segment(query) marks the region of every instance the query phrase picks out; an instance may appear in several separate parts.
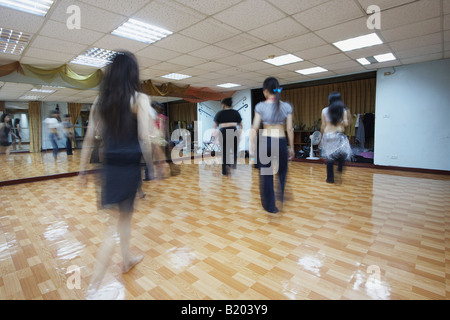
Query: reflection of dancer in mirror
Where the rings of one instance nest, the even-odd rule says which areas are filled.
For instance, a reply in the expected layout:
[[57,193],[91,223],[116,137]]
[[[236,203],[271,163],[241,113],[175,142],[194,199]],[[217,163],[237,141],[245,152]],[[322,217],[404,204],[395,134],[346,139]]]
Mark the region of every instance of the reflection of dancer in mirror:
[[334,92],[329,95],[329,107],[322,109],[322,140],[321,142],[322,154],[327,160],[327,183],[335,183],[334,168],[334,162],[338,161],[338,167],[339,179],[343,171],[344,162],[350,159],[352,154],[350,145],[347,137],[344,132],[349,123],[349,116],[346,108],[339,93]]
[[100,123],[103,143],[103,158],[101,174],[101,208],[109,211],[110,217],[104,240],[98,252],[97,263],[92,277],[88,294],[95,294],[100,286],[112,257],[115,245],[114,235],[118,229],[120,236],[120,243],[123,260],[123,273],[127,273],[143,259],[143,255],[135,256],[130,252],[131,222],[134,209],[134,203],[138,187],[142,182],[140,162],[143,155],[146,164],[151,164],[152,156],[150,134],[153,123],[149,117],[150,100],[148,96],[140,92],[140,83],[138,63],[134,55],[127,52],[123,52],[116,55],[106,71],[99,95],[91,109],[88,129],[83,145],[81,160],[81,170],[80,181],[82,185],[86,185],[87,181],[86,171],[88,167],[89,157],[93,147],[96,123]]
[[[230,175],[230,168],[237,169],[237,163],[238,141],[242,131],[242,118],[239,112],[233,109],[232,108],[232,98],[227,98],[222,101],[222,110],[217,113],[214,119],[215,124],[214,129],[219,128],[221,134],[220,139],[222,150],[222,175]],[[241,128],[238,130],[238,126]]]
[[67,155],[73,155],[72,145],[73,139],[73,126],[71,122],[71,116],[68,114],[66,114],[65,117],[63,124],[64,131],[66,139],[66,151]]
[[48,118],[44,121],[49,131],[49,138],[53,148],[53,157],[56,162],[57,159],[59,150],[58,145],[59,136],[58,132],[60,125],[59,121],[58,120],[59,116],[59,112],[57,110],[53,110]]
[[[278,172],[279,186],[278,198],[282,203],[284,199],[284,193],[288,168],[288,160],[292,160],[294,156],[293,125],[293,109],[290,104],[280,100],[282,89],[277,79],[273,78],[268,78],[264,81],[263,88],[263,92],[266,99],[264,102],[260,102],[256,107],[252,130],[251,149],[251,158],[258,158],[260,173],[260,185],[261,201],[265,210],[271,213],[277,213],[276,200],[274,189],[274,175]],[[256,157],[256,143],[257,133],[259,137],[258,157]],[[262,122],[264,128],[261,135],[258,133]]]
[[11,161],[13,159],[11,158],[10,157],[10,153],[12,142],[11,136],[13,135],[11,128],[10,122],[10,118],[9,114],[3,113],[0,119],[0,145],[2,149],[2,152],[5,152],[7,161]]
[[21,133],[20,120],[21,119],[17,118],[15,119],[14,120],[14,127],[13,131],[15,138],[13,137],[14,150],[17,150],[16,146],[16,142],[18,139],[18,149],[21,150],[22,148],[22,139],[20,133]]

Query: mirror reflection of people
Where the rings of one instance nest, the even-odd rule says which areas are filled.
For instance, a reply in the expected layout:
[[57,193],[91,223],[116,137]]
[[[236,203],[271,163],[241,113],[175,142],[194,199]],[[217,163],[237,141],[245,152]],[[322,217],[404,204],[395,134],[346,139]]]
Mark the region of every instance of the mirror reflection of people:
[[[222,175],[230,175],[230,168],[236,169],[237,165],[238,139],[242,131],[242,118],[239,112],[232,108],[232,98],[227,98],[222,100],[222,110],[217,113],[214,119],[215,124],[214,129],[219,128],[221,134],[222,160]],[[240,127],[238,132],[238,126]]]
[[14,150],[18,150],[16,148],[16,142],[18,139],[18,147],[20,151],[22,148],[22,138],[20,134],[21,134],[20,118],[16,118],[15,120],[14,118],[14,124],[13,128],[14,138],[13,137]]
[[58,121],[59,115],[58,110],[55,110],[51,111],[50,116],[43,122],[46,124],[49,134],[48,136],[53,148],[52,154],[55,161],[57,160],[58,155],[59,151],[58,142],[60,139],[58,132],[60,127],[60,122]]
[[11,119],[8,113],[3,113],[0,119],[0,145],[3,150],[1,151],[6,153],[6,161],[11,161],[10,154],[12,142],[11,135],[12,134],[11,130],[12,128],[10,122]]
[[105,234],[103,242],[98,252],[97,261],[90,283],[88,294],[95,294],[101,288],[101,284],[113,255],[116,241],[115,234],[118,230],[120,237],[120,244],[123,260],[122,272],[127,273],[143,259],[143,255],[133,255],[130,249],[131,223],[134,210],[134,203],[138,188],[142,184],[141,169],[142,155],[147,165],[152,163],[152,152],[150,134],[154,122],[150,121],[149,111],[150,105],[150,97],[140,92],[140,81],[138,64],[134,54],[127,52],[121,52],[114,57],[113,61],[107,68],[101,87],[99,95],[91,109],[88,129],[83,145],[80,169],[80,184],[85,187],[87,183],[87,176],[86,172],[93,147],[97,124],[99,125],[103,142],[103,150],[101,174],[101,192],[100,209],[107,210],[110,218]]
[[71,118],[69,114],[66,114],[63,123],[62,123],[66,140],[66,151],[67,155],[73,155],[73,150],[72,146],[73,140],[73,126],[71,122]]

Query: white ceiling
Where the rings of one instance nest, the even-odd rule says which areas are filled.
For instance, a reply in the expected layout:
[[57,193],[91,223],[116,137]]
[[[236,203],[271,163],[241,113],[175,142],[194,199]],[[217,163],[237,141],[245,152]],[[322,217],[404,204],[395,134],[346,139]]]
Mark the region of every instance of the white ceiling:
[[[160,76],[170,73],[182,73],[193,77],[182,81],[174,81],[175,84],[208,87],[218,91],[225,90],[215,86],[229,82],[243,85],[237,90],[260,87],[266,76],[276,76],[284,85],[308,80],[369,71],[384,67],[389,67],[441,59],[450,58],[450,0],[210,0],[79,0],[57,0],[45,18],[6,8],[0,6],[0,27],[31,33],[33,38],[21,56],[0,54],[0,65],[15,61],[36,66],[55,67],[65,64],[92,47],[115,50],[126,49],[136,54],[140,64],[142,80],[150,79],[157,83],[169,82]],[[151,45],[114,36],[110,33],[131,17],[173,31],[172,35]],[[378,5],[381,9],[381,30],[376,31],[385,44],[344,53],[331,43],[374,32],[366,27],[369,16],[366,11],[370,5]],[[0,78],[5,84],[0,90],[0,100],[14,101],[30,91],[31,85],[18,84],[24,80],[17,75]],[[42,100],[92,103],[97,94],[95,90],[83,91],[71,89],[60,89]],[[275,67],[264,62],[270,55],[284,55],[289,53],[302,57],[305,61],[281,67]],[[355,59],[381,54],[393,52],[398,61],[362,66]],[[69,30],[65,24],[69,16],[67,9],[72,4],[81,8],[81,30]],[[329,72],[308,76],[300,75],[294,71],[315,66],[326,68]],[[89,74],[94,69],[71,65],[74,70],[82,74]]]

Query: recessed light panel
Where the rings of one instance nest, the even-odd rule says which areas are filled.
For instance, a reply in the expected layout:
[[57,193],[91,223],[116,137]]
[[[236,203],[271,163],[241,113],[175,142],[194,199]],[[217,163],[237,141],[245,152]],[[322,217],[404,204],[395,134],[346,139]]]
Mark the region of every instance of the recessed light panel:
[[20,100],[37,101],[45,99],[45,96],[29,95],[25,95],[19,98]]
[[369,65],[371,64],[369,60],[366,58],[361,58],[356,60],[362,65]]
[[180,74],[174,73],[170,73],[172,74],[169,74],[161,77],[163,78],[175,80],[181,80],[189,78],[191,78],[191,76],[187,75]]
[[281,66],[294,63],[303,61],[304,60],[292,54],[288,54],[286,55],[280,56],[264,60],[264,62],[277,66]]
[[48,94],[52,94],[56,92],[56,90],[44,89],[32,89],[31,92],[38,93]]
[[92,48],[81,55],[74,59],[71,63],[95,67],[100,68],[104,67],[112,62],[117,52],[109,50],[102,49],[96,48]]
[[53,4],[54,0],[0,0],[0,5],[6,7],[24,12],[33,14],[41,16],[45,16]]
[[318,73],[327,72],[328,70],[321,67],[313,67],[315,68],[311,68],[295,71],[298,73],[305,75],[315,74]]
[[242,85],[230,83],[224,83],[226,84],[216,85],[219,87],[226,88],[230,88],[239,87]]
[[391,61],[396,60],[395,56],[391,53],[386,53],[388,54],[384,54],[375,56],[374,57],[379,63]]
[[383,43],[376,33],[372,33],[372,34],[362,36],[341,41],[332,44],[334,45],[341,50],[341,51],[346,52],[359,49],[368,47],[378,45]]
[[31,35],[27,33],[16,31],[10,29],[0,28],[0,53],[4,53],[16,55],[21,55],[23,51],[28,43],[31,37]]
[[172,32],[137,20],[133,19],[129,19],[127,22],[111,33],[114,35],[120,36],[126,38],[150,44],[160,40],[172,34]]

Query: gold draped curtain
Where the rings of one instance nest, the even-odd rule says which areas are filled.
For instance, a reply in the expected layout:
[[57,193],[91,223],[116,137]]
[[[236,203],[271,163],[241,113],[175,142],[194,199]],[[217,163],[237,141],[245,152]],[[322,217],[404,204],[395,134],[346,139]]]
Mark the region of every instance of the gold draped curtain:
[[42,119],[41,118],[41,102],[35,101],[29,103],[28,114],[29,118],[30,138],[30,153],[40,153],[42,145],[41,128]]
[[291,89],[285,89],[282,93],[282,100],[291,103],[294,109],[294,124],[305,124],[307,129],[311,128],[321,117],[321,113],[322,109],[328,106],[328,97],[330,93],[336,91],[341,93],[343,100],[345,104],[352,114],[371,113],[375,113],[376,87],[376,78],[366,79],[330,84],[313,86]]
[[56,68],[46,68],[46,69],[34,67],[30,65],[22,64],[15,62],[7,65],[0,66],[0,77],[8,75],[14,72],[17,72],[27,77],[30,77],[42,80],[49,84],[53,82],[58,76],[67,83],[78,89],[91,89],[96,87],[100,84],[103,77],[103,71],[100,69],[86,76],[80,75],[75,72],[66,64]]
[[183,101],[181,102],[174,102],[169,104],[168,113],[169,113],[170,129],[173,130],[173,125],[175,121],[179,121],[187,125],[193,122],[197,121],[197,103],[192,103]]

